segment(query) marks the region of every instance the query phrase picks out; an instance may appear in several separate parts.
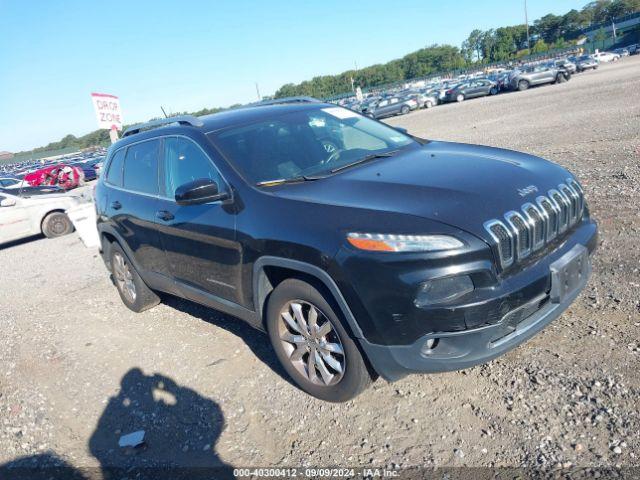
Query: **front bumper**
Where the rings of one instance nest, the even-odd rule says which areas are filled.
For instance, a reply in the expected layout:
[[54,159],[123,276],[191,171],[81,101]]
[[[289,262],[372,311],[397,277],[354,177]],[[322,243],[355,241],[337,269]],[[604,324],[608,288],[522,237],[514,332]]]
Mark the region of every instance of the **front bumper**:
[[[497,323],[459,331],[439,331],[426,334],[407,345],[384,345],[371,342],[364,338],[359,339],[361,346],[373,367],[384,379],[391,381],[397,380],[411,373],[435,373],[462,369],[487,362],[507,352],[532,337],[564,312],[586,286],[590,273],[590,269],[571,293],[556,303],[552,302],[550,262],[539,262],[534,269],[544,269],[549,280],[547,290],[529,299],[517,309],[523,312],[520,322],[510,322],[512,311]],[[550,255],[548,260],[558,260],[560,253],[565,253],[576,245],[585,247],[589,254],[595,250],[597,239],[597,231],[594,223],[590,222],[582,230],[575,233],[573,242],[567,241],[556,255]],[[437,344],[430,352],[423,352],[424,345],[431,339],[437,339]],[[535,276],[527,275],[530,279]]]

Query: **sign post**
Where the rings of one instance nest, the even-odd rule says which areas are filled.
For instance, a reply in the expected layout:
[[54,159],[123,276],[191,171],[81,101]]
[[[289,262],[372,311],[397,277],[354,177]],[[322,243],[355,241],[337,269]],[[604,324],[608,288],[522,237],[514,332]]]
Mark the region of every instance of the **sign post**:
[[113,143],[118,140],[118,131],[122,129],[122,114],[121,112],[119,98],[113,95],[101,93],[92,93],[91,95],[99,127],[103,129],[109,129],[111,141]]

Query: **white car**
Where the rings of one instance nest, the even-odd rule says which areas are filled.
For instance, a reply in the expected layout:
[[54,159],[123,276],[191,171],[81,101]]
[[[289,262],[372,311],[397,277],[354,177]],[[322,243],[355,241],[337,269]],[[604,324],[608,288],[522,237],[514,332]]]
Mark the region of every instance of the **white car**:
[[5,192],[0,192],[0,244],[43,233],[48,238],[57,237],[71,233],[75,228],[65,212],[72,207],[78,205],[79,201],[76,197],[63,194],[54,194],[24,198],[12,195]]
[[592,57],[597,60],[597,61],[606,63],[607,62],[618,61],[616,60],[620,59],[620,55],[610,52],[599,52],[593,54]]

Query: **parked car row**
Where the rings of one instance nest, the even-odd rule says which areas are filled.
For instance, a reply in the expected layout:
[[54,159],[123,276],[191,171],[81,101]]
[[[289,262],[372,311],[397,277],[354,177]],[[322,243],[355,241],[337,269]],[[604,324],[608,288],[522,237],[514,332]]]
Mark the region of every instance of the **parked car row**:
[[100,172],[104,158],[105,150],[102,149],[98,151],[77,156],[60,157],[48,160],[28,161],[6,165],[0,165],[0,193],[5,192],[15,196],[26,197],[51,193],[58,193],[73,189],[81,185],[85,182],[95,180]]
[[376,119],[405,114],[418,109],[430,108],[443,103],[454,102],[461,102],[468,99],[498,94],[505,91],[522,91],[532,87],[546,84],[565,83],[574,74],[597,69],[601,62],[617,61],[623,56],[629,55],[630,51],[626,49],[618,49],[621,51],[605,52],[598,52],[594,54],[552,58],[524,64],[506,66],[459,76],[455,78],[421,80],[399,87],[367,94],[361,101],[352,97],[336,102],[342,106]]

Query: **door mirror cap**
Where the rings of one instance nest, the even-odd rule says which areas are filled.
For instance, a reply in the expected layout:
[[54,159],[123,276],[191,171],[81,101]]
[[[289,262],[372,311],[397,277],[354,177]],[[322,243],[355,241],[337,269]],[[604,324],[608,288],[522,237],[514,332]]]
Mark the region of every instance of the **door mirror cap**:
[[176,189],[175,196],[175,200],[178,205],[191,205],[200,204],[223,200],[229,198],[229,194],[226,192],[220,192],[217,183],[210,179],[204,178],[192,181],[182,185]]
[[409,135],[408,130],[406,128],[400,127],[394,127],[394,129],[406,135]]
[[16,200],[12,198],[3,198],[0,202],[0,207],[8,207],[15,206],[16,204]]

